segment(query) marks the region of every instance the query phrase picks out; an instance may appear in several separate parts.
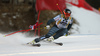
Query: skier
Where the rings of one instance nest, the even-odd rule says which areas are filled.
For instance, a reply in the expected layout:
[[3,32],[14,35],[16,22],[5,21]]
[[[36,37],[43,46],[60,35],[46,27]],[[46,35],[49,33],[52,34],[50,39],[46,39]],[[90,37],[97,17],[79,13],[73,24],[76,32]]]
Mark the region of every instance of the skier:
[[[30,44],[34,44],[40,42],[41,40],[47,39],[47,41],[52,41],[54,40],[57,39],[62,36],[66,34],[68,34],[68,30],[71,28],[73,22],[73,18],[70,16],[71,15],[71,10],[70,9],[66,9],[63,11],[63,14],[58,15],[52,19],[51,19],[47,23],[46,29],[50,29],[49,32],[45,36],[41,36],[41,37],[35,39],[33,41],[29,42]],[[56,21],[56,23],[54,24],[54,26],[50,29],[50,25],[51,23]],[[52,35],[54,35],[53,37]],[[56,34],[55,33],[56,33]],[[54,34],[55,34],[55,35]]]

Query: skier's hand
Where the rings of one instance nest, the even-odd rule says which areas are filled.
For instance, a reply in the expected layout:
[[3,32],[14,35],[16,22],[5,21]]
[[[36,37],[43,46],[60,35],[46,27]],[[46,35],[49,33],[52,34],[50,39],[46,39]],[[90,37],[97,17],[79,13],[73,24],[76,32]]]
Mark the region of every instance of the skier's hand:
[[32,30],[34,30],[34,25],[30,25],[29,28]]
[[50,29],[50,25],[48,25],[47,24],[46,29]]

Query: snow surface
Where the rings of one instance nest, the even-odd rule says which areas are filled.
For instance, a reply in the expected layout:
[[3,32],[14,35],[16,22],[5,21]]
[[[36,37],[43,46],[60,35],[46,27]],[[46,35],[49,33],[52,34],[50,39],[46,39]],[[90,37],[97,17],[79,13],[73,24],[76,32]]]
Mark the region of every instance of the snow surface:
[[[54,41],[57,42],[63,42],[64,45],[63,46],[59,46],[51,43],[47,43],[41,42],[41,47],[34,47],[29,45],[25,45],[25,43],[26,43],[33,40],[35,38],[28,38],[23,35],[18,33],[18,34],[13,35],[8,37],[0,37],[0,56],[63,56],[61,55],[68,56],[100,56],[100,35],[72,35],[65,37],[67,36],[64,36]],[[3,36],[2,33],[1,36]]]
[[[26,43],[31,41],[35,38],[37,37],[26,37],[24,34],[20,33],[19,33],[5,37],[3,37],[5,34],[0,33],[0,56],[100,56],[100,29],[99,31],[100,27],[99,25],[100,23],[99,24],[100,19],[100,15],[99,15],[94,12],[89,11],[82,8],[78,8],[74,6],[70,6],[72,7],[67,7],[71,9],[73,13],[72,16],[81,24],[79,25],[73,25],[73,28],[76,28],[72,30],[74,33],[73,35],[65,36],[62,37],[54,41],[57,42],[61,42],[65,45],[61,46],[60,46],[48,43],[41,42],[41,47],[34,47],[29,45],[25,45]],[[77,28],[79,31],[78,33],[76,30]]]
[[[79,8],[74,6],[70,6],[67,8],[71,9],[72,13],[72,16],[79,22],[79,26],[77,25],[73,25],[74,30],[73,28],[72,32],[74,32],[74,34],[100,34],[100,14],[98,14],[94,12],[88,10],[82,9],[84,8]],[[78,31],[77,32],[77,30],[78,30]]]

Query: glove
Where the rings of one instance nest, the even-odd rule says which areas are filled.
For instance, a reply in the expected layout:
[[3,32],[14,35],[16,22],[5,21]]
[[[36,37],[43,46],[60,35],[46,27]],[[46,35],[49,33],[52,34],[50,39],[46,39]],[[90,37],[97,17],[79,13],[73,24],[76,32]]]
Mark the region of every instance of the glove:
[[50,29],[50,25],[48,25],[47,24],[46,29]]
[[33,30],[34,30],[35,26],[36,25],[30,25],[29,28]]
[[67,36],[67,34],[65,32],[63,36]]

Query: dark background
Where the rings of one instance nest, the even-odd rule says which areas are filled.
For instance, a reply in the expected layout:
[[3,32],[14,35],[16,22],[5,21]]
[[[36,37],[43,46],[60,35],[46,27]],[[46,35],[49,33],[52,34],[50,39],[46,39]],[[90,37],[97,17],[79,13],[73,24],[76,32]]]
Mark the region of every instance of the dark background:
[[91,5],[93,7],[97,9],[99,9],[100,7],[100,0],[84,0]]
[[[0,32],[5,33],[9,33],[21,30],[29,29],[29,25],[32,25],[36,23],[37,17],[37,13],[39,12],[36,12],[35,7],[36,0],[0,0]],[[47,21],[57,15],[60,14],[60,11],[46,10],[45,11],[41,11],[40,18],[40,23],[43,22],[43,24],[39,27],[43,27],[46,26]],[[99,9],[100,7],[100,0],[84,0],[91,5],[93,7],[97,9]],[[46,34],[48,30],[44,29],[45,30],[41,30],[41,35],[42,35]],[[33,35],[34,31],[30,31],[30,33],[29,31],[30,35]],[[79,24],[75,19],[74,22],[75,23],[79,25]],[[53,12],[57,13],[55,14],[51,13]]]

